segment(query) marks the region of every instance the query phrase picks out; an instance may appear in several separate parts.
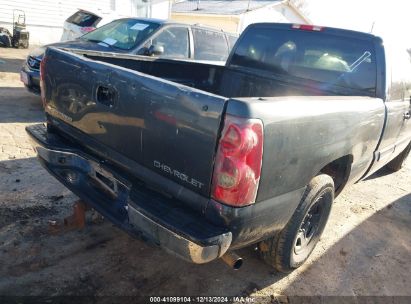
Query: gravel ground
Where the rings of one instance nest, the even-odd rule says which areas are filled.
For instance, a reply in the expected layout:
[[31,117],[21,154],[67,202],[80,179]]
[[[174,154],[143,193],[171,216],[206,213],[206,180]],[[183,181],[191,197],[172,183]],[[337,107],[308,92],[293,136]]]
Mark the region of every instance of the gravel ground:
[[77,198],[54,179],[38,164],[24,129],[28,125],[43,121],[40,98],[27,92],[20,83],[18,71],[28,50],[0,49],[0,295],[41,295],[45,296],[68,295],[180,295],[194,295],[313,296],[368,296],[372,295],[411,296],[411,158],[402,170],[394,174],[380,172],[368,179],[348,188],[337,199],[322,239],[309,261],[299,269],[288,275],[279,274],[265,265],[251,247],[238,252],[246,261],[239,271],[232,271],[219,260],[205,265],[192,265],[171,256],[159,249],[153,248],[138,240],[133,239],[106,221],[99,224],[88,224],[84,230],[52,234],[48,227],[49,220],[60,220],[71,213],[72,204]]

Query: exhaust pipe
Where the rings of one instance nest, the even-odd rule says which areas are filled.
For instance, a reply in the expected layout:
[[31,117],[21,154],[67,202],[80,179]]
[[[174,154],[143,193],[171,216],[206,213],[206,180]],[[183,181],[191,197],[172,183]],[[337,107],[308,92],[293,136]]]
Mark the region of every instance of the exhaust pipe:
[[236,270],[240,269],[243,263],[243,259],[235,253],[233,252],[228,252],[221,257],[221,258],[224,263],[225,263],[234,270]]

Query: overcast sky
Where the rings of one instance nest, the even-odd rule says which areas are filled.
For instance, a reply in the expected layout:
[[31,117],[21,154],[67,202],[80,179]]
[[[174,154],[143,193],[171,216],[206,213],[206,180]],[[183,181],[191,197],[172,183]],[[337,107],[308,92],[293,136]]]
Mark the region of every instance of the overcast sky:
[[383,35],[385,40],[390,40],[405,43],[411,47],[411,1],[407,0],[392,0],[388,1],[368,0],[306,0],[309,16],[313,23],[319,25],[339,27],[368,32],[371,30],[373,22],[375,22],[373,34]]

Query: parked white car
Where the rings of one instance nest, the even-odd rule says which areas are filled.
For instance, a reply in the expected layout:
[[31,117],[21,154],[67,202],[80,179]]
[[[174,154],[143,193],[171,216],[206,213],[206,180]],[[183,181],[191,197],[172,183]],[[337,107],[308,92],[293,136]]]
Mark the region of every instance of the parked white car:
[[73,40],[97,28],[97,26],[101,26],[121,17],[125,16],[120,16],[111,12],[108,13],[100,12],[98,14],[85,10],[79,9],[78,11],[65,20],[63,27],[63,33],[60,41],[66,41]]

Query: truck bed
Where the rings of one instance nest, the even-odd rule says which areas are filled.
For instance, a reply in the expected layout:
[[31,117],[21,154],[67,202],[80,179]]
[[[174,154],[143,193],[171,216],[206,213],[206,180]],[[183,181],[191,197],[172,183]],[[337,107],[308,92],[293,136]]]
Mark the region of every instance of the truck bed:
[[[197,193],[204,197],[209,197],[214,158],[218,137],[221,130],[222,118],[229,99],[234,100],[236,96],[247,97],[257,92],[249,89],[253,83],[259,83],[254,86],[260,89],[261,96],[281,96],[290,94],[303,95],[308,87],[274,79],[260,75],[247,74],[218,65],[205,63],[164,59],[153,60],[142,56],[122,55],[80,50],[67,51],[49,47],[46,56],[47,76],[44,89],[46,110],[49,123],[60,130],[69,137],[83,143],[89,149],[99,153],[104,152],[103,157],[116,160],[123,158],[134,162],[182,186],[172,187],[171,195],[185,196],[181,193]],[[249,85],[239,87],[235,81]],[[161,186],[161,191],[171,192]],[[128,169],[133,171],[134,166]]]
[[[384,106],[382,99],[367,97],[319,96],[337,94],[333,91],[315,90],[311,83],[299,85],[280,80],[274,85],[275,79],[208,64],[169,60],[151,60],[90,53],[81,54],[50,48],[47,52],[46,107],[49,123],[108,160],[130,160],[147,170],[174,182],[169,188],[153,183],[159,190],[180,197],[189,197],[192,205],[192,194],[197,193],[203,198],[209,198],[215,151],[224,113],[229,113],[234,116],[258,118],[263,121],[265,131],[264,150],[271,151],[263,156],[263,168],[257,200],[262,200],[303,187],[309,178],[314,175],[331,159],[355,153],[353,173],[358,180],[369,166],[383,126]],[[232,77],[232,73],[243,73],[235,79],[246,81],[247,77],[256,80],[260,77],[266,81],[254,86],[260,89],[258,97],[221,95],[213,94],[234,91],[236,84]],[[312,160],[315,165],[306,170],[298,160],[304,159],[303,155],[313,155]],[[138,176],[141,169],[133,170],[134,166],[124,165],[125,161],[117,161]],[[256,91],[243,86],[237,91],[252,93]],[[203,211],[207,203],[198,203],[198,209]],[[289,172],[286,177],[279,175],[286,167]],[[341,155],[330,155],[330,150],[337,152]],[[268,93],[279,94],[265,97]],[[314,95],[307,97],[307,91]],[[98,91],[102,86],[105,92]],[[282,97],[290,94],[294,97]],[[152,76],[141,71],[156,75]]]

